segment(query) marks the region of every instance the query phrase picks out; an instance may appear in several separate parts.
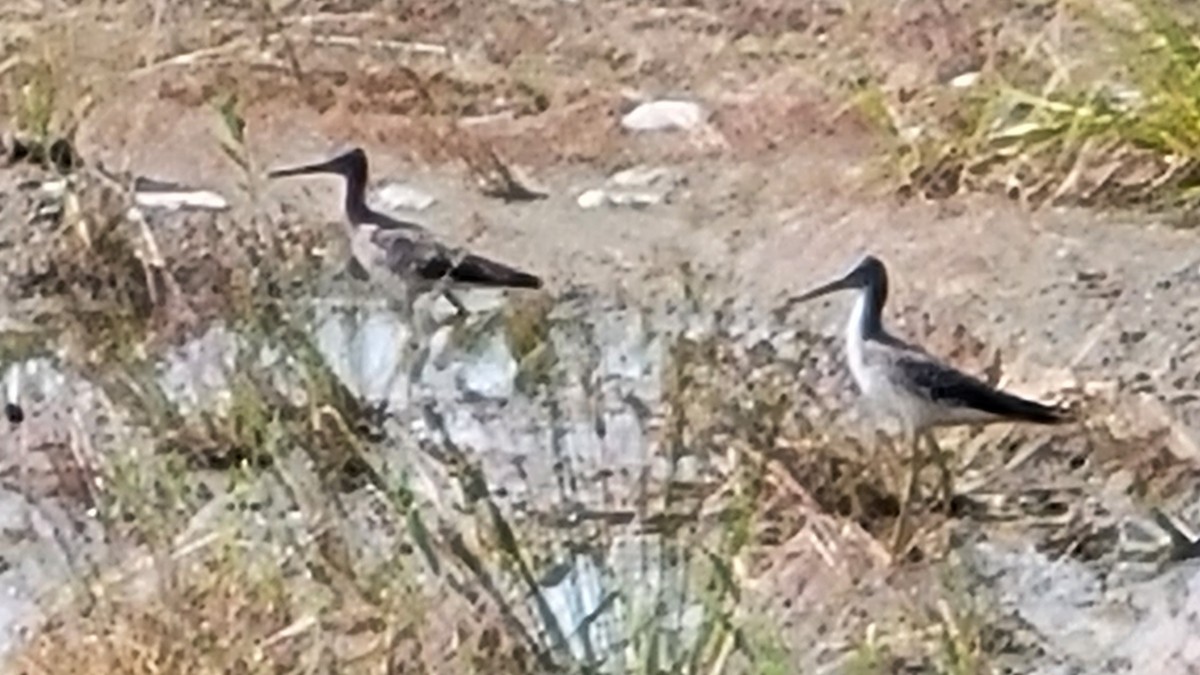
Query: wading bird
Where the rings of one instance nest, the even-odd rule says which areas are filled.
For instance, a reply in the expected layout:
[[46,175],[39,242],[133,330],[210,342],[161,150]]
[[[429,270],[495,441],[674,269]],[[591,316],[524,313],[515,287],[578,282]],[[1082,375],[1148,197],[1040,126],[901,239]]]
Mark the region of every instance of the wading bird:
[[906,521],[923,461],[920,445],[924,439],[940,465],[945,504],[949,507],[952,490],[950,469],[932,433],[935,427],[962,425],[981,425],[1004,421],[1055,424],[1071,421],[1066,411],[1022,398],[995,388],[940,361],[918,346],[904,342],[890,334],[883,326],[882,315],[888,292],[887,269],[878,258],[868,255],[845,276],[792,299],[788,305],[804,302],[841,290],[855,290],[858,296],[846,327],[845,337],[849,366],[862,398],[873,414],[892,417],[898,422],[905,440],[911,446],[911,464],[892,540],[892,549],[898,553],[905,542]]
[[330,174],[341,176],[345,182],[344,208],[351,253],[348,270],[352,276],[363,281],[370,280],[401,301],[411,327],[409,347],[416,347],[416,355],[410,368],[409,387],[418,381],[428,354],[429,327],[415,307],[418,297],[428,294],[445,296],[462,316],[467,310],[452,291],[463,288],[513,288],[538,289],[542,287],[541,278],[502,263],[445,245],[434,239],[429,231],[415,223],[395,219],[372,209],[366,203],[368,164],[366,153],[361,148],[354,148],[327,161],[268,172],[268,178],[277,178],[314,174]]
[[537,289],[542,287],[541,278],[496,261],[450,247],[436,241],[425,228],[415,223],[395,219],[369,208],[365,200],[368,177],[368,159],[363,149],[356,148],[324,162],[270,171],[267,177],[274,178],[313,174],[331,174],[341,176],[345,182],[344,208],[352,256],[349,269],[352,275],[361,280],[369,279],[397,291],[410,306],[417,296],[432,291],[441,291],[461,313],[466,310],[451,291],[457,287],[516,288]]

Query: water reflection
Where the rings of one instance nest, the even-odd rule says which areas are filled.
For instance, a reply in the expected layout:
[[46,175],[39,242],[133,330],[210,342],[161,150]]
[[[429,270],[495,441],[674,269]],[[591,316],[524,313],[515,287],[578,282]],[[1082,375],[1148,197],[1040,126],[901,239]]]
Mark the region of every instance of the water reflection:
[[[688,617],[686,576],[660,557],[660,535],[644,532],[636,514],[645,512],[646,481],[673,475],[654,445],[655,411],[662,395],[663,361],[671,340],[688,326],[681,313],[655,312],[581,296],[553,307],[541,332],[555,358],[524,365],[514,351],[500,296],[478,302],[466,321],[447,321],[431,336],[428,362],[419,373],[419,389],[410,388],[414,355],[406,348],[413,334],[404,318],[382,301],[323,298],[305,303],[292,312],[330,370],[350,392],[369,404],[383,404],[401,427],[372,448],[394,477],[421,475],[425,479],[410,481],[419,501],[446,517],[472,519],[468,511],[453,506],[463,495],[454,473],[417,448],[456,447],[478,466],[489,496],[520,537],[536,576],[544,580],[535,591],[509,578],[508,595],[547,636],[560,633],[574,658],[603,664],[611,672],[622,672],[636,627],[629,622],[654,611]],[[251,372],[294,403],[305,398],[302,368],[281,336],[244,334],[218,323],[179,346],[165,350],[150,370],[154,381],[133,388],[154,389],[183,419],[200,413],[229,414],[237,383]],[[50,391],[88,385],[82,375],[28,362],[20,367],[36,389]],[[110,434],[92,439],[103,452],[121,436]],[[430,425],[420,409],[437,410],[438,426]],[[9,605],[0,614],[24,614],[30,607]],[[107,400],[103,405],[118,410],[122,402]],[[691,622],[681,621],[677,630],[691,631]],[[620,514],[617,518],[593,518],[590,514]],[[21,583],[35,580],[20,572]]]

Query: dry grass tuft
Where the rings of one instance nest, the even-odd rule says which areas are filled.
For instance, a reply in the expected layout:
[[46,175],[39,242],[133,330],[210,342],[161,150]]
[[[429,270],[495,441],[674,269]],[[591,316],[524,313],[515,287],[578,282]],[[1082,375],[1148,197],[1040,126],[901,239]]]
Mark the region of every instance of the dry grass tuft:
[[863,109],[894,137],[893,156],[904,193],[939,199],[970,189],[998,192],[1034,205],[1061,203],[1127,206],[1137,204],[1192,207],[1198,194],[1196,121],[1200,118],[1200,100],[1195,96],[1199,48],[1194,39],[1195,13],[1162,0],[1134,0],[1114,6],[1091,2],[1057,3],[1034,22],[1001,22],[985,36],[978,64],[949,79],[895,90],[868,84],[858,92]]
[[87,595],[52,615],[11,664],[16,671],[29,674],[75,672],[106,673],[375,673],[380,672],[423,673],[500,668],[499,672],[529,672],[527,659],[504,638],[486,604],[471,608],[455,598],[443,599],[444,613],[425,621],[426,600],[392,579],[373,596],[336,579],[318,557],[301,561],[279,556],[284,552],[265,548],[265,541],[207,539],[124,578],[93,583]]
[[112,673],[231,673],[304,672],[298,658],[302,650],[286,650],[269,646],[286,640],[282,635],[296,619],[282,585],[237,574],[237,569],[189,565],[175,571],[173,583],[163,584],[150,598],[94,597],[86,613],[69,612],[59,617],[52,617],[46,627],[35,635],[13,665],[21,672],[32,674],[75,672]]

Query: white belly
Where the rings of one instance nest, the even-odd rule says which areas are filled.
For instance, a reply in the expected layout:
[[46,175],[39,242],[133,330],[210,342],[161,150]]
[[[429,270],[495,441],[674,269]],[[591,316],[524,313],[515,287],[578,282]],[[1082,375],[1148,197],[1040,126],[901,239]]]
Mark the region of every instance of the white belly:
[[873,415],[893,420],[899,424],[903,433],[918,432],[932,427],[984,423],[997,420],[995,415],[970,407],[956,405],[951,401],[934,401],[927,397],[927,392],[911,390],[905,380],[894,372],[895,361],[892,354],[880,352],[891,348],[873,343],[868,344],[862,332],[861,314],[865,309],[865,299],[860,296],[847,327],[847,354],[849,366],[864,403]]
[[943,411],[931,401],[910,391],[895,380],[888,371],[889,362],[876,353],[873,358],[865,351],[872,348],[867,346],[862,330],[862,316],[866,309],[866,295],[860,293],[852,312],[846,330],[847,357],[850,370],[863,400],[871,415],[884,419],[889,419],[899,424],[902,433],[910,433],[937,424],[938,415]]

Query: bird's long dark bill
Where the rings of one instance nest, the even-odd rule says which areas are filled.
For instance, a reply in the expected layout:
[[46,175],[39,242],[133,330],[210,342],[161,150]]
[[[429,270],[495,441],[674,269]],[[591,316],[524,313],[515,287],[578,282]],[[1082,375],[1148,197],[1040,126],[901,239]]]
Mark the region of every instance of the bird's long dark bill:
[[792,299],[792,302],[798,303],[808,301],[837,291],[851,289],[859,287],[858,280],[853,273],[842,278],[809,291]]
[[327,161],[319,163],[295,167],[274,170],[267,174],[269,178],[275,178],[316,173],[340,173],[334,162]]

